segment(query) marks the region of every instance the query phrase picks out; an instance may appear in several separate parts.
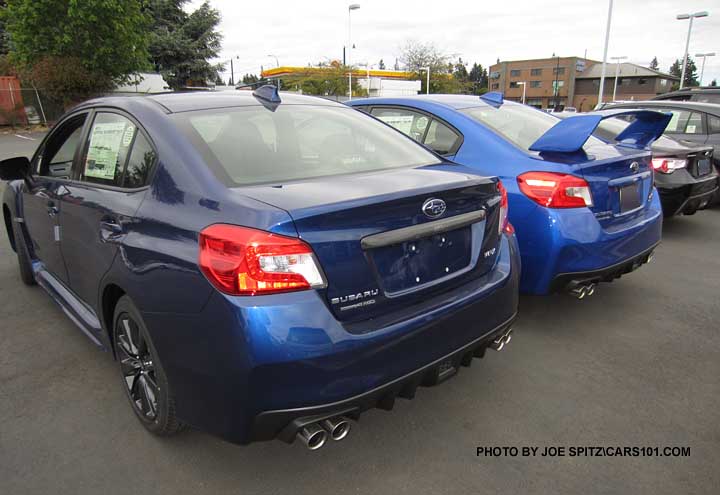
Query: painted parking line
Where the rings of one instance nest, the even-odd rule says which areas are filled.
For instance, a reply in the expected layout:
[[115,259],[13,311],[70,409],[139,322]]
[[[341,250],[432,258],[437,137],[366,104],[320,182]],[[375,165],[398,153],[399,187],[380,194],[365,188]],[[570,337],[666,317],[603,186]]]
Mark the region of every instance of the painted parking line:
[[36,139],[29,137],[16,134],[13,136],[23,139],[28,140],[35,141]]

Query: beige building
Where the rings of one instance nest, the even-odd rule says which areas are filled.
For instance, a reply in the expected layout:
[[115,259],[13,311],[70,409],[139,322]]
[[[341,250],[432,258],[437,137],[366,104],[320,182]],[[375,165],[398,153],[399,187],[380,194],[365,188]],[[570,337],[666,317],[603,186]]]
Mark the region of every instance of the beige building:
[[[525,103],[542,109],[573,106],[579,111],[591,111],[597,103],[602,62],[578,57],[554,57],[551,58],[501,62],[490,67],[489,72],[489,91],[502,91],[507,99],[520,102],[523,96],[523,85],[525,90]],[[629,63],[621,63],[619,69],[617,99],[632,99],[645,100],[670,90],[677,78],[664,73]],[[612,97],[616,64],[607,64],[604,91],[604,101],[610,101]]]

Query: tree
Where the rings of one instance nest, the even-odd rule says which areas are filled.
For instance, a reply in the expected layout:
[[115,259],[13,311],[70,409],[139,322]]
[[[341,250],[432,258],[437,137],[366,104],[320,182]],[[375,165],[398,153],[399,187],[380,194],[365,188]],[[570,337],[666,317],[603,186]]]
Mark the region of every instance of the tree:
[[381,58],[378,64],[378,69],[381,70],[385,70],[386,67],[384,62]]
[[715,87],[717,86],[717,80],[715,79],[713,79],[710,84],[710,86]]
[[6,32],[2,14],[2,10],[6,9],[6,4],[7,4],[6,0],[0,0],[0,56],[7,54],[9,49],[7,36],[7,32]]
[[462,82],[467,82],[469,78],[469,75],[465,64],[462,59],[463,58],[458,58],[458,60],[453,66],[451,71],[454,78]]
[[[306,68],[303,72],[294,73],[283,78],[283,86],[292,89],[300,89],[305,94],[325,96],[343,96],[348,94],[348,67],[336,61],[332,61],[329,65],[326,64],[322,67],[315,66]],[[353,76],[353,94],[364,94],[364,90],[359,87],[358,78]]]
[[649,68],[654,70],[658,70],[659,68],[657,57],[655,55],[651,61],[649,65]]
[[151,18],[150,42],[149,49],[151,62],[157,72],[161,73],[172,88],[176,89],[189,85],[205,86],[208,80],[215,80],[218,74],[223,69],[224,64],[212,65],[209,60],[217,57],[221,47],[222,36],[217,30],[221,17],[218,11],[205,2],[193,12],[188,14],[183,8],[189,0],[148,0],[147,9]]
[[481,64],[474,63],[469,73],[468,78],[473,85],[475,94],[481,94],[487,91],[488,85],[488,76],[487,69],[483,68]]
[[[699,82],[697,78],[697,68],[694,61],[691,57],[688,56],[685,77],[683,87],[698,86]],[[677,59],[670,68],[669,73],[679,78],[681,77],[682,71],[682,59]],[[679,86],[677,83],[674,87]]]
[[400,60],[405,66],[408,71],[414,72],[418,72],[427,67],[431,69],[431,74],[444,73],[448,73],[448,67],[451,61],[451,56],[444,53],[431,42],[424,43],[412,40],[408,40],[405,45],[401,50]]
[[[130,75],[148,66],[147,35],[148,18],[143,11],[140,0],[85,0],[81,2],[73,0],[6,0],[7,5],[2,12],[2,18],[12,47],[11,58],[17,65],[30,71],[36,63],[49,57],[58,62],[58,59],[72,59],[72,69],[77,69],[78,62],[91,78],[99,83],[95,89],[103,89],[109,80],[114,83],[126,82]],[[62,71],[62,63],[57,63],[56,69]]]

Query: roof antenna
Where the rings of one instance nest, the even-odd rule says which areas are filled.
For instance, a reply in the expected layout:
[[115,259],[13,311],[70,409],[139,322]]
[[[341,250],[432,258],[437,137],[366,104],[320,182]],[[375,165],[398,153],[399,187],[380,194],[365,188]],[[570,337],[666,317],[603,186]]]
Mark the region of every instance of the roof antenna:
[[281,102],[281,98],[280,97],[276,86],[274,85],[266,84],[254,90],[252,94],[257,99],[267,108],[273,112]]

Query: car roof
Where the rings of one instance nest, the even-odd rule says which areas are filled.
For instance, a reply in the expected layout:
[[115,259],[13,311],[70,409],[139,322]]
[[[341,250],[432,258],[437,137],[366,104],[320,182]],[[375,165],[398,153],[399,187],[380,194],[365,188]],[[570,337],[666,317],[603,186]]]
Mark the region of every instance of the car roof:
[[709,113],[715,115],[720,115],[720,105],[712,103],[688,101],[662,100],[652,100],[650,101],[640,101],[617,103],[612,103],[608,104],[607,108],[622,107],[671,107],[686,108],[692,110]]
[[[403,102],[407,103],[414,102],[424,102],[431,103],[447,107],[453,109],[460,109],[488,105],[479,96],[469,95],[433,94],[431,95],[412,95],[397,97],[376,97],[353,100],[359,104],[366,104],[370,105],[381,102],[388,103],[396,102],[397,103]],[[507,100],[504,103],[514,103]]]
[[[127,108],[128,104],[144,102],[158,105],[167,113],[174,113],[190,111],[246,106],[259,106],[264,104],[249,91],[222,91],[216,92],[208,91],[206,92],[189,92],[167,93],[154,95],[122,96],[111,96],[92,99],[81,104],[77,108],[101,106],[107,105],[122,108]],[[280,92],[281,105],[303,105],[326,106],[346,108],[343,104],[317,97]]]

